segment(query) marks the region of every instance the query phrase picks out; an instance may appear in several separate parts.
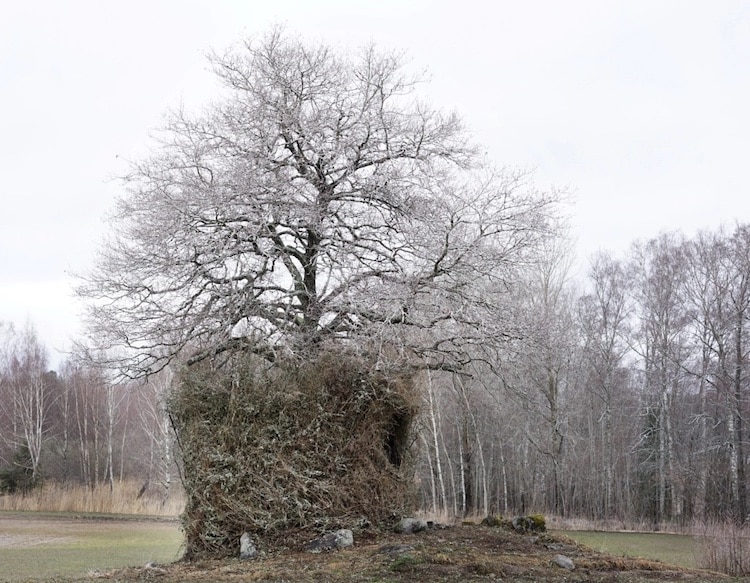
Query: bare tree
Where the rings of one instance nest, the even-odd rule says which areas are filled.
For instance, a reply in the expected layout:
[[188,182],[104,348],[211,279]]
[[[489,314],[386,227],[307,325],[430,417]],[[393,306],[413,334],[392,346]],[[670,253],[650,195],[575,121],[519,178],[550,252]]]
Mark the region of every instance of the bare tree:
[[[142,377],[164,370],[172,361],[195,366],[181,378],[186,382],[175,407],[192,528],[188,534],[188,553],[227,552],[229,538],[218,543],[210,532],[226,519],[238,529],[238,515],[201,511],[212,479],[212,465],[197,461],[197,451],[214,458],[215,434],[205,434],[190,411],[190,379],[214,394],[252,389],[250,375],[243,377],[243,388],[228,371],[267,366],[269,361],[283,363],[267,370],[328,370],[332,346],[358,356],[350,360],[362,373],[410,369],[463,370],[471,359],[490,355],[488,340],[518,335],[505,297],[539,245],[555,230],[560,194],[539,192],[530,183],[528,174],[491,167],[469,142],[457,114],[444,114],[421,101],[416,91],[420,80],[406,73],[398,56],[369,48],[346,56],[325,46],[309,46],[277,30],[211,60],[224,89],[221,100],[200,116],[172,112],[155,154],[133,165],[113,219],[114,234],[78,290],[88,301],[89,354],[124,377]],[[287,524],[295,512],[301,527],[318,505],[304,481],[289,490],[303,498],[296,502],[287,496],[272,524]],[[405,396],[395,410],[383,409],[384,425],[371,423],[373,431],[389,431],[383,442],[404,441],[412,411]],[[407,483],[399,478],[400,452],[388,477],[393,500],[407,500],[397,490]],[[239,450],[218,453],[231,459],[233,476],[249,467]],[[290,479],[303,480],[308,471],[330,474],[327,468],[310,468],[304,459]],[[242,438],[243,428],[226,419],[226,434]],[[384,520],[385,512],[367,501],[373,523]],[[352,513],[351,507],[330,505],[320,512]],[[462,479],[462,496],[474,496],[474,488]],[[478,439],[467,434],[457,442],[474,446]],[[198,373],[209,368],[217,376],[208,382]],[[264,468],[276,467],[278,460],[260,459]],[[216,492],[217,509],[228,492]],[[465,474],[471,464],[455,464]],[[183,439],[192,429],[197,441]],[[470,415],[463,427],[474,429]],[[331,405],[348,407],[349,399]]]
[[642,245],[634,245],[633,274],[637,311],[639,321],[636,349],[642,359],[645,405],[655,417],[656,445],[655,458],[657,481],[655,522],[671,518],[681,518],[684,503],[683,482],[677,468],[673,408],[685,386],[689,315],[685,308],[684,285],[685,271],[683,242],[675,236],[665,234]]
[[148,468],[144,487],[145,491],[154,476],[161,487],[164,501],[170,496],[173,477],[174,456],[173,451],[173,433],[167,409],[167,400],[173,388],[174,373],[170,366],[159,374],[150,377],[143,386],[139,387],[138,413],[141,427],[148,437]]
[[63,368],[62,373],[63,383],[70,394],[70,417],[66,422],[72,426],[77,439],[77,446],[79,461],[79,470],[78,474],[80,481],[92,489],[102,481],[103,473],[108,474],[108,454],[102,462],[102,442],[108,449],[109,441],[107,390],[108,384],[99,370],[69,361]]
[[17,331],[10,326],[5,341],[5,349],[3,357],[4,369],[1,373],[0,382],[3,386],[2,407],[6,416],[11,422],[11,431],[4,431],[4,439],[17,451],[22,448],[27,453],[32,482],[39,478],[42,452],[49,432],[49,416],[54,397],[49,376],[47,351],[38,339],[32,323],[27,323],[23,330]]
[[328,337],[387,345],[396,342],[394,327],[409,329],[402,338],[433,368],[449,367],[459,360],[467,343],[481,344],[480,332],[491,322],[503,323],[496,306],[474,282],[484,280],[498,294],[508,276],[547,233],[560,195],[535,191],[525,174],[486,169],[469,144],[457,115],[441,113],[417,99],[418,80],[405,73],[398,56],[366,48],[354,56],[342,56],[325,46],[311,47],[277,30],[234,51],[212,57],[213,69],[225,87],[224,99],[198,118],[177,110],[171,115],[155,155],[134,165],[126,180],[128,188],[114,215],[115,236],[102,250],[96,268],[85,277],[79,293],[89,300],[90,347],[107,351],[109,363],[131,377],[155,372],[187,349],[189,363],[244,347],[270,356],[310,348]]
[[571,381],[571,365],[576,349],[577,336],[574,315],[572,290],[569,282],[571,261],[569,242],[562,238],[554,239],[550,238],[540,250],[533,267],[529,272],[523,292],[518,294],[515,309],[523,313],[525,332],[523,340],[515,344],[512,355],[513,367],[507,367],[504,379],[510,386],[515,397],[523,401],[527,410],[533,411],[525,437],[541,457],[545,475],[545,483],[549,485],[549,492],[545,493],[551,510],[560,514],[565,514],[563,490],[564,454],[567,420],[566,402]]
[[433,511],[448,511],[448,497],[444,475],[442,458],[444,454],[443,449],[440,444],[440,437],[442,433],[442,426],[441,409],[436,397],[431,371],[427,370],[424,397],[425,403],[423,407],[427,418],[426,427],[422,434],[425,454],[427,458],[429,470],[429,480],[431,484],[431,496],[428,503]]
[[615,443],[613,419],[617,414],[617,393],[625,388],[625,359],[628,349],[629,286],[624,264],[601,252],[592,259],[589,275],[593,288],[590,294],[582,296],[579,301],[579,316],[582,326],[584,353],[586,357],[585,376],[587,389],[597,401],[597,423],[601,424],[601,456],[594,457],[594,467],[600,467],[603,479],[603,501],[600,516],[610,518],[614,512],[615,480],[615,462],[618,451]]
[[[720,233],[700,233],[685,249],[688,255],[686,281],[686,293],[693,321],[691,326],[695,348],[690,372],[697,379],[699,400],[698,409],[694,413],[698,431],[697,438],[699,445],[693,456],[697,468],[694,500],[695,514],[698,519],[705,520],[710,516],[711,509],[708,499],[712,460],[721,450],[720,442],[711,438],[711,427],[719,424],[710,411],[711,394],[724,385],[718,372],[727,368],[723,364],[726,360],[726,323],[723,317],[729,284],[725,262],[722,257],[725,252],[724,235]],[[738,476],[731,471],[732,485]],[[738,487],[731,487],[733,491],[738,492]]]
[[750,225],[738,226],[729,241],[730,257],[733,275],[730,298],[732,329],[732,360],[733,367],[731,376],[730,415],[734,417],[731,445],[732,459],[733,494],[736,519],[742,522],[747,521],[745,432],[743,420],[743,405],[746,398],[748,375],[746,369],[748,358],[747,320],[750,315]]

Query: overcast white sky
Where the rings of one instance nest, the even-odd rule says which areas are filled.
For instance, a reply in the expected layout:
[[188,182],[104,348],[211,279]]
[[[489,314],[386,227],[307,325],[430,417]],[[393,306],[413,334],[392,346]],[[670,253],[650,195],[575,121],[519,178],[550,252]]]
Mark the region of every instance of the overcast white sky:
[[404,50],[415,67],[428,69],[432,80],[426,90],[433,104],[458,111],[495,162],[534,169],[538,187],[567,186],[574,192],[573,229],[581,258],[601,248],[622,254],[635,239],[651,238],[664,230],[696,231],[750,220],[750,177],[750,1],[659,0],[466,0],[458,1],[382,0],[129,0],[5,1],[0,21],[0,319],[22,325],[29,318],[52,351],[66,349],[79,330],[70,272],[85,270],[106,228],[102,220],[120,186],[111,178],[125,171],[124,159],[135,158],[148,147],[149,130],[159,125],[165,110],[183,101],[190,105],[210,100],[214,86],[203,55],[279,23],[308,39],[353,48],[373,41],[382,48]]

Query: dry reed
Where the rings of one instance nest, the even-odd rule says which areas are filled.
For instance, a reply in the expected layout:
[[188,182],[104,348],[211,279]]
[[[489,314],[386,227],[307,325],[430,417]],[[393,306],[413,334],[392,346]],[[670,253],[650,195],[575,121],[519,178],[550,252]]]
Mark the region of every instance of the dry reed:
[[694,528],[690,523],[674,523],[665,521],[656,524],[652,521],[635,517],[630,517],[606,519],[595,519],[580,517],[547,515],[547,527],[552,530],[579,530],[613,532],[659,532],[675,534],[693,534]]
[[114,482],[112,489],[107,483],[92,488],[81,485],[67,485],[49,482],[25,494],[18,493],[0,496],[0,510],[9,511],[62,512],[81,513],[96,513],[177,517],[184,508],[185,499],[181,489],[173,487],[169,495],[165,497],[164,492],[150,491],[141,494],[142,483],[134,481]]

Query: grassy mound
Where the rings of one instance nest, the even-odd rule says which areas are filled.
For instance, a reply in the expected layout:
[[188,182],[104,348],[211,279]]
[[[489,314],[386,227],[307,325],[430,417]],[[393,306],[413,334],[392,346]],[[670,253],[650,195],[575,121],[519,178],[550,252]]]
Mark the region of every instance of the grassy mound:
[[[290,583],[339,582],[381,583],[385,582],[434,583],[464,581],[492,581],[555,582],[642,583],[660,581],[718,582],[727,580],[726,576],[704,571],[690,570],[651,560],[611,556],[596,552],[565,537],[548,534],[521,534],[501,528],[472,525],[465,525],[443,530],[432,530],[413,535],[400,535],[393,533],[373,533],[356,538],[354,547],[337,552],[314,554],[297,549],[266,552],[256,561],[216,560],[182,563],[158,567],[159,581],[166,583],[181,581],[207,582],[242,581],[285,581]],[[111,573],[110,581],[144,580],[152,576],[154,569],[140,568]],[[555,565],[552,558],[557,554],[563,554],[575,561],[575,570],[568,571]]]

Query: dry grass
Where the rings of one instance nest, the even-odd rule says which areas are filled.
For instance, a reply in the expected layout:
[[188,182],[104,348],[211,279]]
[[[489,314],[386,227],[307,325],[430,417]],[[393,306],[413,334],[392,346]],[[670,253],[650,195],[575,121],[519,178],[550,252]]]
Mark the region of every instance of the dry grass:
[[694,534],[694,525],[689,523],[681,524],[666,522],[655,524],[651,521],[634,518],[594,519],[575,517],[563,517],[551,515],[545,515],[547,520],[547,527],[552,530],[578,530],[612,532],[660,532],[678,534]]
[[164,516],[174,517],[179,515],[184,507],[184,496],[180,489],[175,487],[166,499],[160,492],[147,492],[139,497],[141,483],[133,481],[115,482],[113,489],[106,485],[100,485],[92,489],[81,485],[63,485],[55,483],[48,483],[26,494],[0,495],[0,510],[5,511],[23,512],[27,511],[42,512],[94,513]]
[[[657,562],[625,557],[611,557],[578,545],[566,537],[551,535],[520,535],[503,529],[474,525],[465,525],[451,528],[431,530],[415,535],[399,535],[392,533],[358,532],[355,536],[355,547],[339,552],[312,554],[290,548],[283,551],[263,550],[260,560],[243,562],[236,559],[183,562],[165,566],[160,570],[158,580],[164,583],[191,581],[231,582],[248,581],[303,583],[329,582],[333,583],[440,582],[500,580],[534,582],[636,583],[683,580],[713,582],[726,580],[721,575],[684,569]],[[112,572],[108,581],[140,581],[154,578],[148,567]],[[558,552],[569,557],[578,565],[574,571],[567,571],[554,565],[551,560]]]
[[750,528],[746,525],[740,526],[730,522],[719,523],[713,522],[696,527],[697,551],[697,563],[700,567],[721,572],[733,576],[741,577],[750,574]]

